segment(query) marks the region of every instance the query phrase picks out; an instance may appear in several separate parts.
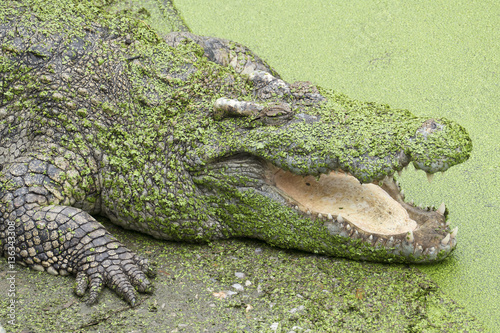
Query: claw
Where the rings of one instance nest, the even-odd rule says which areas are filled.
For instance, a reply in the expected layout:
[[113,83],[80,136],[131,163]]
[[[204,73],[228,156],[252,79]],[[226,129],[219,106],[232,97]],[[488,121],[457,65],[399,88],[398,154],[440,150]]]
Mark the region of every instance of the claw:
[[125,300],[133,307],[136,305],[137,301],[136,296],[134,292],[134,290],[131,285],[130,287],[126,289],[125,293],[123,295]]

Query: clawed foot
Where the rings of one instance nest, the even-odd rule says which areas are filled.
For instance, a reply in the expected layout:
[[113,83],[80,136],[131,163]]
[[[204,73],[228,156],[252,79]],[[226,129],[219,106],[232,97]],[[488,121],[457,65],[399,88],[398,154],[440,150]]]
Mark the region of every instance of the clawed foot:
[[90,296],[86,303],[90,305],[95,303],[103,287],[106,286],[114,291],[128,302],[132,306],[136,305],[137,299],[135,290],[142,293],[152,293],[153,287],[147,277],[154,277],[155,273],[148,261],[136,255],[116,241],[100,248],[88,250],[77,270],[75,293],[79,296],[83,296],[89,289]]

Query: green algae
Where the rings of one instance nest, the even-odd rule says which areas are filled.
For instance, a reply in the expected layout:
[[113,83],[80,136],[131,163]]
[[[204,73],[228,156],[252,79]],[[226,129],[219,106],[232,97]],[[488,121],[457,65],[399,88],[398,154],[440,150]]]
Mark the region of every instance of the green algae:
[[499,311],[500,287],[498,277],[499,258],[496,254],[497,245],[500,241],[497,225],[500,197],[497,192],[500,185],[497,139],[500,135],[498,128],[498,83],[498,29],[493,28],[498,21],[499,4],[495,1],[473,2],[426,1],[416,4],[393,0],[388,1],[340,2],[279,3],[262,1],[249,3],[225,1],[214,1],[209,4],[194,0],[177,0],[176,4],[194,32],[236,40],[246,45],[270,62],[286,80],[308,80],[327,87],[333,87],[353,97],[364,100],[384,101],[394,106],[411,109],[414,114],[432,116],[444,116],[457,120],[467,128],[474,142],[475,151],[467,163],[436,176],[432,184],[428,184],[423,173],[405,172],[400,180],[409,200],[437,205],[444,201],[450,212],[449,218],[453,226],[459,226],[459,246],[450,259],[438,265],[418,267],[437,281],[445,291],[479,317],[492,332],[497,331],[500,316]]
[[[242,196],[228,184],[203,184],[204,178],[199,178],[196,185],[190,180],[191,174],[204,171],[206,164],[232,155],[250,153],[294,173],[318,175],[332,169],[348,171],[365,183],[403,169],[399,156],[402,152],[427,171],[435,172],[466,160],[473,148],[463,127],[443,119],[439,121],[445,129],[431,134],[419,136],[418,130],[427,118],[413,116],[407,110],[397,110],[384,105],[358,102],[338,93],[321,89],[329,101],[295,111],[320,120],[311,124],[301,121],[281,126],[248,126],[252,119],[242,118],[215,119],[210,115],[213,102],[221,95],[251,101],[253,87],[247,76],[237,74],[231,66],[224,67],[207,60],[200,46],[188,38],[173,49],[146,22],[131,15],[114,15],[112,9],[102,11],[100,2],[77,3],[66,0],[51,3],[48,11],[39,0],[27,0],[5,16],[4,20],[14,20],[11,24],[29,31],[35,29],[30,17],[38,17],[37,28],[56,42],[40,39],[35,43],[47,60],[38,90],[24,92],[16,97],[15,103],[40,102],[30,109],[31,119],[41,134],[47,131],[47,124],[62,131],[60,143],[65,149],[63,160],[58,162],[60,152],[41,147],[41,159],[60,165],[60,195],[65,198],[54,204],[73,204],[96,209],[96,191],[101,193],[104,214],[112,217],[115,223],[165,239],[206,241],[220,237],[255,236],[277,245],[354,258],[384,261],[407,261],[388,254],[385,249],[373,249],[360,242],[329,235],[326,228],[318,222],[312,228],[290,208],[273,203],[263,196],[247,190]],[[82,55],[78,58],[83,69],[67,79],[57,66],[55,52],[56,44],[67,67],[74,51]],[[87,76],[99,83],[98,88],[77,87],[68,83]],[[289,226],[270,228],[263,233],[255,230],[282,220],[292,222]],[[217,202],[199,190],[209,186],[221,200]],[[99,169],[90,152],[98,152],[104,156]],[[45,112],[56,104],[62,111],[55,115]],[[13,114],[17,111],[12,100],[5,109]],[[245,219],[254,221],[244,231],[240,227]],[[99,30],[115,38],[107,40],[101,37]],[[275,96],[265,102],[279,102],[282,98]],[[67,81],[56,88],[50,82]],[[207,177],[221,177],[220,173],[208,173]],[[30,80],[38,82],[36,73],[31,73]],[[248,180],[241,178],[240,183],[246,188]],[[92,114],[84,114],[83,109],[93,109]],[[3,42],[8,45],[16,39],[7,39]],[[104,188],[97,188],[99,177]],[[435,168],[429,161],[442,164]],[[266,216],[260,223],[255,217]],[[215,220],[216,227],[206,227]],[[118,88],[117,94],[107,93]],[[75,29],[82,25],[91,28]]]
[[[357,262],[296,251],[278,249],[257,241],[247,240],[216,241],[203,245],[160,241],[147,236],[121,229],[103,220],[108,230],[130,249],[158,263],[158,274],[154,281],[155,291],[152,295],[141,295],[138,306],[131,308],[108,289],[103,292],[97,305],[88,308],[73,292],[73,279],[66,277],[56,277],[19,267],[16,277],[16,326],[5,325],[3,319],[7,315],[6,298],[0,298],[0,318],[8,332],[27,330],[39,332],[105,332],[129,330],[148,332],[164,331],[195,332],[271,332],[272,323],[280,323],[277,332],[288,332],[297,326],[317,332],[404,332],[473,332],[481,332],[482,328],[472,316],[441,292],[437,285],[415,269],[404,266]],[[225,298],[221,295],[232,289],[234,282],[244,286],[244,291]],[[0,289],[5,291],[8,282],[4,277],[5,262],[1,262]],[[235,277],[235,272],[244,272],[244,279]]]
[[163,1],[157,0],[119,0],[111,3],[110,7],[106,9],[113,14],[124,16],[128,16],[144,22],[154,30],[164,35],[171,32],[189,31],[190,30],[172,5],[170,0]]
[[[289,270],[283,270],[281,261],[279,265],[279,272],[285,272],[282,285],[274,286],[269,280],[267,285],[268,305],[278,300],[277,312],[260,321],[267,324],[275,320],[287,320],[287,327],[291,327],[292,323],[304,323],[319,330],[328,331],[333,327],[349,331],[365,329],[369,330],[398,327],[414,331],[423,330],[430,330],[438,328],[461,330],[471,329],[480,330],[474,321],[452,302],[444,298],[430,281],[411,273],[390,281],[390,286],[404,286],[399,290],[393,290],[404,303],[388,308],[395,311],[403,309],[407,319],[390,320],[391,312],[380,318],[387,303],[376,301],[362,295],[372,293],[377,295],[382,294],[381,290],[375,289],[381,278],[386,278],[386,266],[368,265],[322,258],[305,254],[298,254],[298,262],[293,254],[290,260],[287,253],[278,252],[277,257],[284,256],[286,261],[295,262]],[[33,306],[35,313],[27,311],[22,323],[32,323],[38,331],[53,330],[52,322],[64,323],[69,330],[100,325],[105,329],[125,327],[124,317],[120,316],[115,320],[106,320],[112,316],[105,305],[96,308],[105,312],[94,314],[87,323],[88,326],[76,323],[76,318],[70,313],[74,303],[62,303],[61,299],[67,299],[70,292],[68,287],[65,296],[56,295],[56,300],[43,302],[41,306]],[[341,299],[323,308],[317,306],[328,300],[319,290],[318,283],[326,285],[332,275],[341,277],[342,281],[339,285],[344,291],[339,294]],[[201,262],[206,265],[216,263],[220,269],[208,271],[226,284],[230,281],[228,273],[239,267],[227,266],[207,256],[207,260]],[[308,312],[303,317],[289,314],[290,307],[298,304],[297,299],[287,298],[299,292],[305,294]],[[174,265],[188,265],[188,259],[198,254],[191,246],[187,249],[180,245],[182,256],[177,256],[173,253],[166,253],[162,255],[175,258]],[[235,309],[229,315],[240,319],[246,300],[237,299],[214,307],[217,309],[224,308]],[[184,284],[200,276],[197,270],[193,276],[179,268],[179,274],[175,276],[175,281],[179,283],[181,289]],[[140,328],[151,327],[150,319],[141,322],[145,308],[140,308],[133,319]],[[306,269],[314,275],[298,280],[298,284],[306,284],[306,288],[295,285],[296,290],[288,288],[297,278],[297,273]],[[225,251],[223,245],[219,247],[215,246],[215,252],[224,251],[231,254],[243,248],[231,241],[235,248]],[[345,263],[346,271],[335,271],[320,262],[326,260],[334,267]],[[274,259],[267,257],[260,265],[267,269],[257,274],[261,275],[269,273],[268,266]],[[317,280],[313,266],[308,266],[312,261],[323,273],[322,280]],[[161,301],[148,303],[147,311],[156,312]],[[363,281],[372,275],[376,277],[372,284],[357,284],[358,281]],[[247,328],[246,317],[237,322],[237,329]],[[146,28],[144,32],[149,41],[155,42],[155,36]],[[114,113],[113,107],[103,103],[102,109],[107,113]],[[463,317],[456,321],[446,316],[450,313],[454,315],[459,314]],[[116,165],[124,168],[128,167],[126,161],[116,161]],[[143,139],[147,144],[151,138],[146,131]],[[401,305],[409,301],[416,302],[414,307]],[[115,127],[115,133],[123,135],[123,128]],[[56,287],[62,284],[64,279],[55,278]],[[41,317],[35,314],[42,310],[49,315]],[[135,189],[122,188],[128,196]],[[224,287],[218,284],[209,284],[209,288]],[[174,159],[172,163],[174,169],[180,167]],[[66,119],[60,119],[65,126],[70,126]],[[183,95],[176,99],[183,105]],[[142,185],[139,177],[133,184]],[[436,305],[447,305],[444,311]],[[147,238],[141,237],[140,243],[147,242]],[[193,299],[198,299],[198,294],[190,294]],[[268,309],[262,306],[263,317]],[[82,182],[84,180],[76,178],[70,181]],[[37,301],[31,294],[26,298]],[[389,271],[398,271],[398,268],[388,268]],[[174,115],[179,111],[175,108],[171,111]],[[159,251],[164,250],[164,244],[161,243]],[[130,244],[130,248],[136,250],[137,246]],[[196,53],[200,50],[194,46],[193,52]],[[106,64],[101,60],[96,60],[101,65]],[[121,181],[119,177],[113,180],[118,183]],[[38,279],[38,273],[26,273],[32,274]],[[268,328],[262,324],[256,328]],[[375,315],[375,320],[370,316],[373,311]],[[246,251],[246,256],[250,255],[252,251]],[[57,316],[69,308],[64,315]],[[48,316],[57,320],[47,320]],[[281,293],[286,297],[278,298]],[[189,320],[200,317],[192,316]],[[221,320],[218,325],[226,323]],[[106,145],[111,144],[108,138]],[[191,286],[191,291],[197,290]],[[116,312],[116,307],[110,312]],[[366,299],[366,303],[359,302]],[[416,282],[418,287],[413,286]],[[46,289],[46,284],[42,288]]]

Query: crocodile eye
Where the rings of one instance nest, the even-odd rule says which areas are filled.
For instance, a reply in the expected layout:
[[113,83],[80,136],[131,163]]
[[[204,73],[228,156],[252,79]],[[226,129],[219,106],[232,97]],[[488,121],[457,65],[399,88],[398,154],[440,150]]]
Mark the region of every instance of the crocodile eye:
[[292,112],[290,107],[289,104],[285,103],[281,103],[279,104],[270,106],[265,108],[260,112],[259,116],[272,117],[287,116],[291,114]]
[[291,119],[293,115],[290,105],[286,103],[281,103],[273,105],[264,108],[252,121],[258,121],[266,125],[279,125],[284,123]]

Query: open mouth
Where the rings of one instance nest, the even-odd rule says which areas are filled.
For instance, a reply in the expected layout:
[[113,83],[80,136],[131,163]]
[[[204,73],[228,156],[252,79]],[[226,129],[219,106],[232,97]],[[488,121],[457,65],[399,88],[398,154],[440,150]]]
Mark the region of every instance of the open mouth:
[[323,174],[319,177],[297,175],[268,164],[267,183],[274,186],[276,191],[299,213],[314,219],[321,219],[332,235],[338,235],[367,242],[376,247],[383,247],[389,252],[407,257],[413,256],[416,262],[421,261],[434,261],[444,257],[456,247],[457,227],[451,231],[446,220],[447,213],[444,203],[437,209],[430,207],[424,208],[418,207],[404,201],[404,196],[397,182],[390,176],[381,181],[377,181],[363,185],[354,177],[342,171]]
[[[404,110],[393,110],[387,107],[362,109],[352,108],[347,116],[335,104],[325,106],[329,114],[294,113],[291,119],[286,118],[281,125],[255,127],[250,133],[242,135],[238,148],[263,162],[264,177],[256,179],[267,184],[262,188],[263,194],[295,210],[298,218],[313,220],[312,228],[319,226],[328,238],[338,242],[340,250],[331,250],[336,255],[375,261],[426,262],[439,261],[452,252],[456,245],[457,228],[451,230],[447,221],[447,212],[444,203],[437,207],[418,207],[406,201],[398,183],[393,178],[394,173],[410,163],[427,173],[429,180],[435,172],[441,172],[468,159],[472,146],[471,141],[465,130],[457,124],[445,119],[424,119],[414,117]],[[268,107],[251,102],[243,102],[223,98],[216,101],[214,108],[217,118],[255,116],[258,120],[267,115]],[[380,141],[366,135],[371,131],[384,134]],[[363,126],[370,126],[371,130],[366,133]],[[336,100],[334,94],[326,94]],[[373,124],[381,125],[374,130]]]

